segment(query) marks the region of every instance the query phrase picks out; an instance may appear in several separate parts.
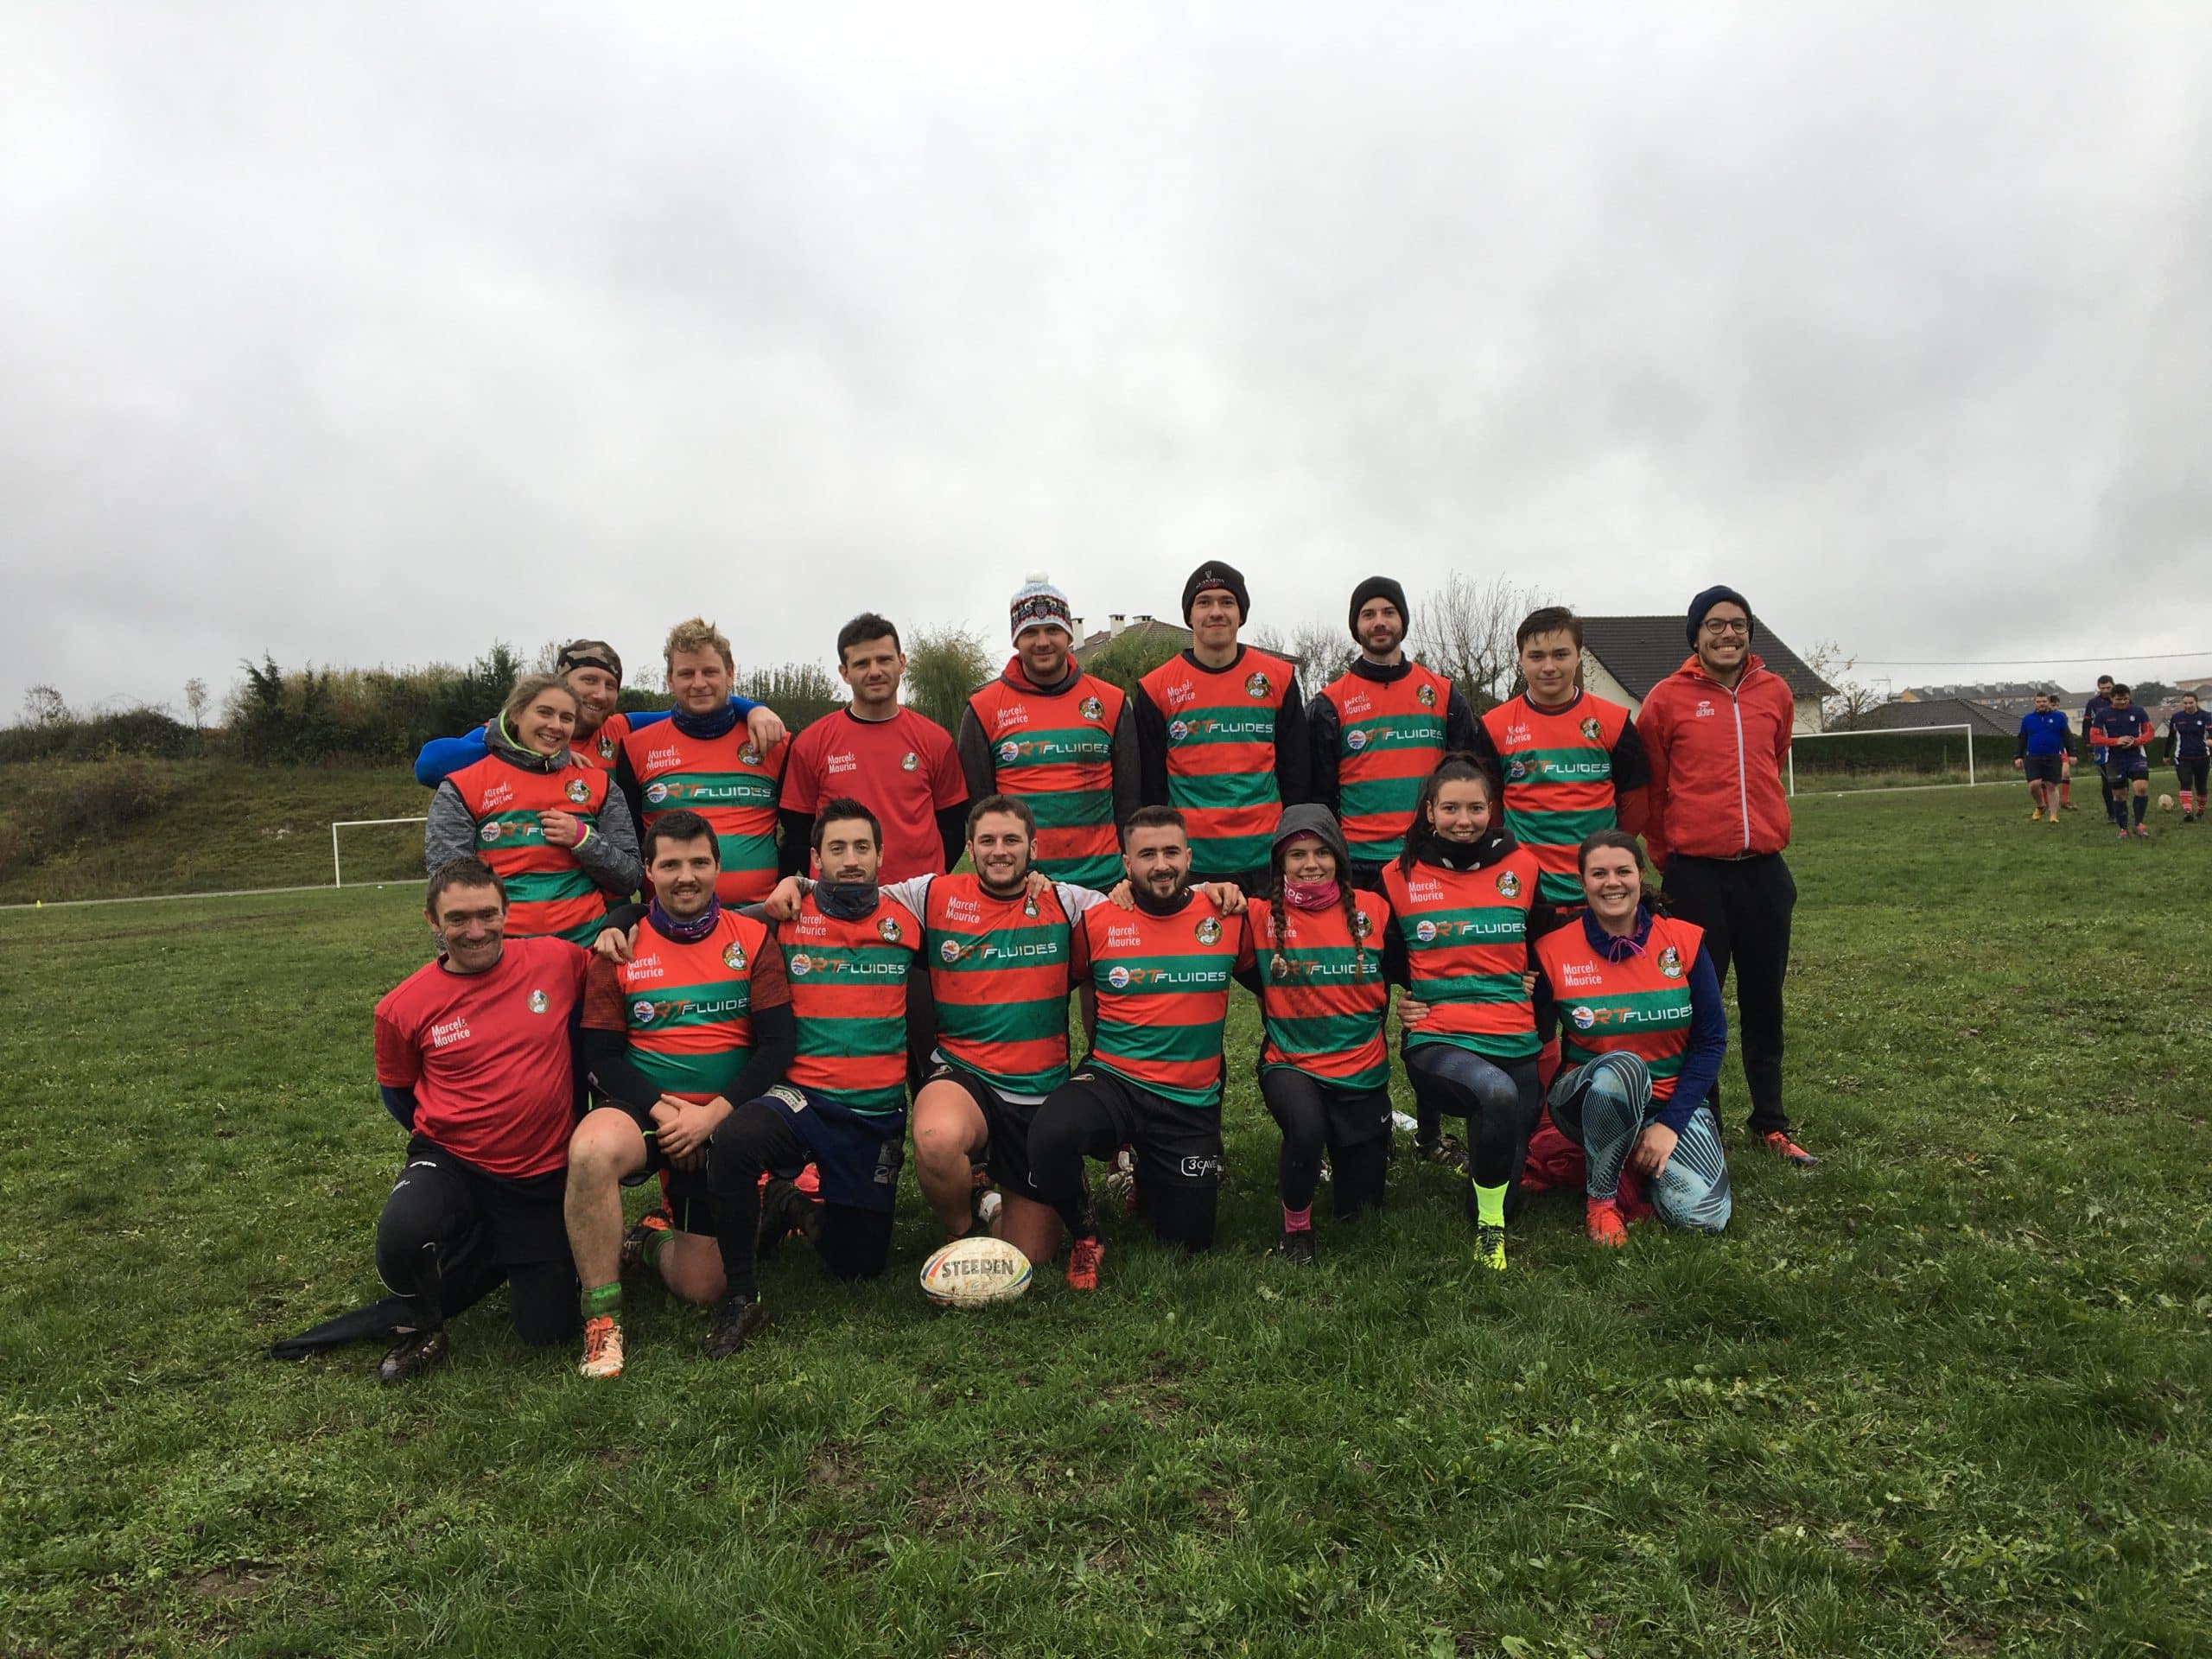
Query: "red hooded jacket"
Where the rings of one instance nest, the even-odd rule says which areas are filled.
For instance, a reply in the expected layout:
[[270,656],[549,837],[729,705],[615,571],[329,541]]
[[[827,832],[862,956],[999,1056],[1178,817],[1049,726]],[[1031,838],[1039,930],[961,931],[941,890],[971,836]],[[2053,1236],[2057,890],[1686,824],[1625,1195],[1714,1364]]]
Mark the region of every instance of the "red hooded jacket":
[[1783,784],[1783,767],[1791,745],[1796,700],[1788,684],[1755,654],[1747,654],[1745,671],[1732,691],[1709,676],[1694,653],[1682,666],[1652,689],[1636,717],[1649,766],[1649,810],[1644,832],[1651,862],[1662,871],[1673,853],[1722,859],[1779,852],[1790,842],[1790,817]]

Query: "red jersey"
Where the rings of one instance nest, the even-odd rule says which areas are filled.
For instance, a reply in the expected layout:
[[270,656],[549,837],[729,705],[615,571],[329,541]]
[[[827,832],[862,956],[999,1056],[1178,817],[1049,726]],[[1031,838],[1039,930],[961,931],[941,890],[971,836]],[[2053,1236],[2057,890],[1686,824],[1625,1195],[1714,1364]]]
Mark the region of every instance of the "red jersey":
[[1169,1100],[1193,1108],[1218,1110],[1223,1099],[1224,1025],[1233,976],[1255,962],[1245,916],[1224,916],[1205,894],[1193,891],[1183,908],[1166,917],[1101,905],[1087,909],[1074,925],[1084,933],[1096,1004],[1096,1027],[1087,1065],[1097,1065]]
[[812,815],[829,799],[848,795],[868,806],[881,822],[884,843],[877,880],[887,886],[918,874],[944,874],[944,848],[935,814],[963,804],[968,793],[952,738],[940,726],[905,706],[887,721],[860,720],[849,708],[817,719],[790,742],[780,799],[781,810]]
[[378,1002],[374,1017],[376,1073],[380,1086],[413,1090],[417,1104],[414,1131],[487,1173],[512,1179],[538,1175],[565,1166],[568,1140],[574,1125],[569,1020],[582,995],[590,958],[587,951],[554,938],[505,938],[499,962],[481,975],[456,974],[435,961],[418,969]]
[[1639,711],[1638,724],[1650,772],[1645,840],[1652,863],[1662,870],[1673,853],[1724,859],[1780,852],[1790,840],[1790,818],[1782,777],[1794,729],[1795,696],[1789,685],[1753,654],[1747,654],[1744,671],[1732,691],[1708,676],[1695,656],[1652,689]]
[[630,717],[627,713],[615,712],[591,733],[577,735],[571,744],[571,755],[577,763],[610,774],[613,772],[624,739],[631,733]]
[[1654,918],[1643,951],[1616,963],[1592,947],[1580,924],[1560,927],[1537,942],[1536,950],[1544,976],[1558,1003],[1564,1064],[1578,1067],[1608,1052],[1629,1052],[1645,1062],[1655,1101],[1671,1101],[1688,1046],[1694,1012],[1688,978],[1701,946],[1702,929],[1675,918]]
[[811,894],[802,900],[798,918],[778,928],[797,1036],[797,1051],[785,1081],[819,1092],[856,1113],[889,1119],[903,1115],[906,1103],[906,986],[924,938],[921,922],[903,905],[887,896],[863,919],[844,920],[823,914]]

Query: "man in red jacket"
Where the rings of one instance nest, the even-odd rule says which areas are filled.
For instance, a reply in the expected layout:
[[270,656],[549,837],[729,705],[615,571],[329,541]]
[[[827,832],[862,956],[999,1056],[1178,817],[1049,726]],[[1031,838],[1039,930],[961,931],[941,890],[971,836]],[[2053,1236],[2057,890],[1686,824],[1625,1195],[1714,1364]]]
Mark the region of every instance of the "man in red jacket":
[[[1686,618],[1691,658],[1649,692],[1637,718],[1650,771],[1645,842],[1675,915],[1700,927],[1716,975],[1725,982],[1732,960],[1736,970],[1739,1046],[1751,1100],[1749,1128],[1768,1149],[1796,1164],[1817,1161],[1794,1141],[1782,1099],[1785,978],[1796,887],[1782,854],[1790,839],[1790,820],[1781,775],[1792,739],[1796,701],[1789,687],[1751,650],[1756,627],[1747,601],[1734,589],[1716,585],[1694,598]],[[1717,1084],[1711,1102],[1719,1116]]]

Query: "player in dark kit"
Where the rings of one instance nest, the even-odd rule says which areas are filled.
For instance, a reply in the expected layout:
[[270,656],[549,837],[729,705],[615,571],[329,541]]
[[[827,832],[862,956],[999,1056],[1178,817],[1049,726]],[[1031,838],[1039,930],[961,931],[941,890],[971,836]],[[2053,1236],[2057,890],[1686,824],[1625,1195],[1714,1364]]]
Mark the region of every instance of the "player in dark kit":
[[2108,753],[2094,742],[2098,716],[2111,707],[2111,694],[2116,680],[2109,674],[2098,677],[2096,695],[2088,701],[2082,711],[2081,728],[2088,748],[2088,759],[2098,770],[2101,790],[2107,817],[2126,829],[2125,804],[2116,809],[2113,792],[2104,770]]
[[2147,712],[2133,705],[2130,687],[2114,683],[2106,707],[2097,711],[2091,737],[2103,752],[2102,771],[2110,791],[2112,817],[2121,840],[2131,838],[2127,814],[2132,802],[2133,837],[2147,839],[2151,834],[2145,821],[2148,804],[2148,747],[2153,740],[2152,725]]
[[2014,766],[2024,772],[2032,804],[2031,821],[2057,823],[2069,731],[2066,715],[2055,707],[2055,700],[2049,693],[2037,692],[2032,711],[2021,718]]
[[1135,1147],[1142,1206],[1157,1236],[1195,1252],[1211,1248],[1222,1164],[1223,1034],[1231,979],[1255,962],[1246,921],[1191,889],[1192,848],[1179,812],[1156,804],[1140,809],[1122,828],[1123,861],[1135,909],[1093,906],[1076,922],[1085,936],[1095,1007],[1090,1053],[1038,1110],[1031,1128],[1028,1160],[1036,1196],[1058,1211],[1072,1240],[1066,1279],[1073,1289],[1095,1290],[1103,1250],[1084,1183],[1084,1158],[1108,1159],[1123,1144]]
[[2212,714],[2202,709],[2196,692],[2184,692],[2180,710],[2168,720],[2166,733],[2170,746],[2169,753],[2177,772],[2183,823],[2202,822],[2206,811],[2208,769],[2212,767],[2212,746],[2207,740],[2212,734]]
[[[777,927],[797,1029],[797,1050],[782,1084],[741,1105],[713,1132],[707,1166],[728,1291],[704,1350],[710,1358],[724,1358],[745,1348],[763,1321],[756,1275],[758,1239],[773,1242],[797,1226],[808,1234],[833,1275],[846,1281],[875,1277],[887,1263],[896,1185],[906,1131],[906,996],[923,932],[921,919],[877,887],[882,830],[874,813],[856,800],[838,796],[823,804],[810,837],[820,874],[794,919]],[[818,1168],[822,1205],[804,1202],[792,1181],[810,1161]],[[765,1198],[759,1189],[763,1173],[772,1177]]]

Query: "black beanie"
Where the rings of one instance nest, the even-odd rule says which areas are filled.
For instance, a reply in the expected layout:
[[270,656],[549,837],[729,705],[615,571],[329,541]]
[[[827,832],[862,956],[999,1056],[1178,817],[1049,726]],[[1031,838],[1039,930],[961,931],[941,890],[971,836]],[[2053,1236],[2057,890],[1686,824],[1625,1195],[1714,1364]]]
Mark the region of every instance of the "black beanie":
[[1359,643],[1358,619],[1362,607],[1371,599],[1380,598],[1389,600],[1398,611],[1402,628],[1409,627],[1409,611],[1402,585],[1390,577],[1377,575],[1365,579],[1354,589],[1351,599],[1348,622],[1356,644]]
[[1688,644],[1694,648],[1700,626],[1707,614],[1715,604],[1725,601],[1735,603],[1745,611],[1747,620],[1747,642],[1756,638],[1756,620],[1749,603],[1739,592],[1725,585],[1717,585],[1701,591],[1692,601],[1688,612],[1686,631]]
[[1186,582],[1182,594],[1182,615],[1186,626],[1190,623],[1196,597],[1203,591],[1217,588],[1227,590],[1238,604],[1240,624],[1249,620],[1250,607],[1248,591],[1243,576],[1235,568],[1217,561],[1210,561],[1193,572]]

